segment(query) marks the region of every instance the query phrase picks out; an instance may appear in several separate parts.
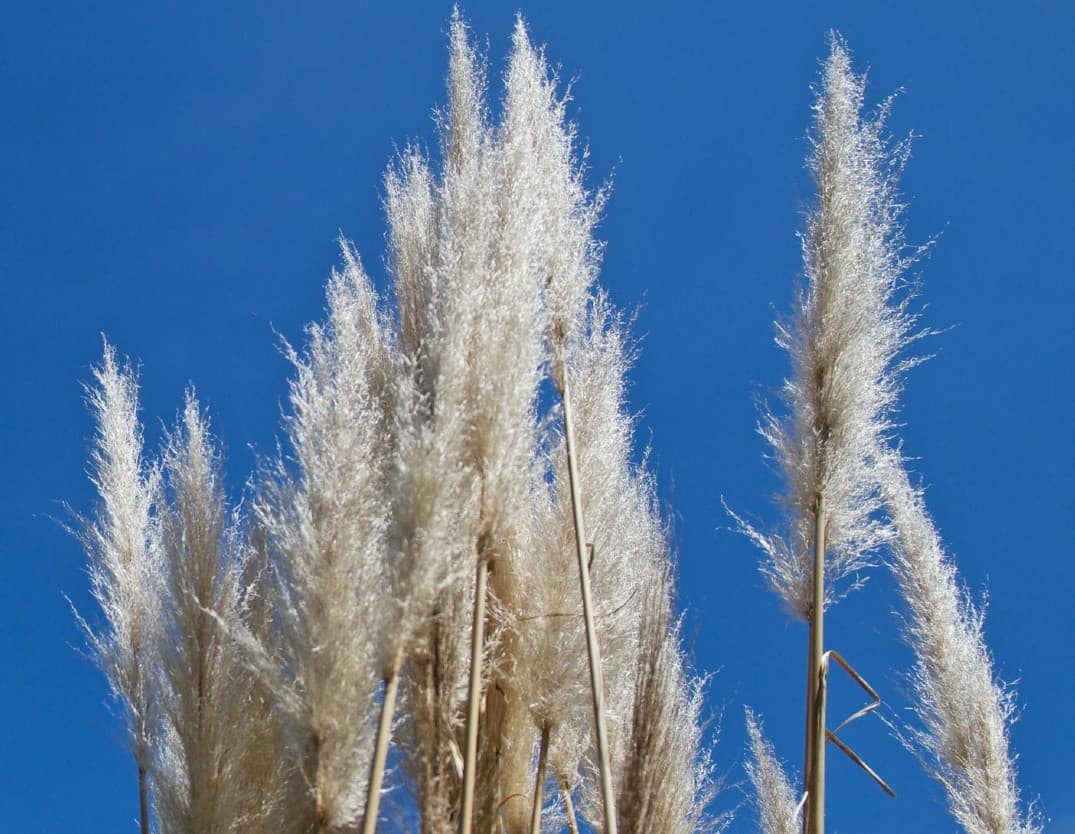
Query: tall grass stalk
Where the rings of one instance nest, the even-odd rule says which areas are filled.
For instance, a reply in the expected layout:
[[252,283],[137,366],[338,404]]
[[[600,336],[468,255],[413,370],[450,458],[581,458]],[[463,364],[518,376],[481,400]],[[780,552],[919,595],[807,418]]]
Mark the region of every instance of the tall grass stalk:
[[537,770],[535,776],[530,825],[530,834],[540,834],[543,807],[549,744],[550,729],[548,725],[542,725],[540,733],[539,752],[537,764]]
[[808,723],[806,741],[807,760],[804,777],[807,800],[806,831],[810,834],[824,834],[825,792],[826,712],[826,690],[822,656],[824,652],[825,515],[824,493],[819,493],[817,500],[815,519],[812,601],[809,626],[809,656]]
[[891,145],[883,131],[888,101],[872,117],[862,115],[865,78],[854,73],[844,42],[834,34],[815,102],[809,166],[818,193],[802,236],[805,281],[790,321],[777,325],[777,343],[791,355],[792,372],[783,386],[784,414],[765,413],[759,431],[771,446],[784,474],[785,530],[766,534],[739,519],[740,527],[766,554],[762,570],[790,610],[810,623],[804,770],[807,797],[805,831],[820,834],[824,829],[825,723],[821,661],[824,650],[824,609],[842,594],[841,582],[866,567],[891,534],[880,513],[882,503],[877,482],[876,458],[891,432],[891,417],[899,387],[899,353],[908,341],[912,319],[895,297],[903,283],[903,272],[917,253],[905,253],[896,184],[910,149],[907,142]]
[[384,689],[380,709],[380,713],[367,787],[367,795],[364,815],[363,834],[374,834],[378,818],[381,790],[383,784],[388,748],[395,711],[399,684],[398,666],[390,670],[384,681]]
[[567,457],[573,519],[589,668],[594,718],[594,726],[599,760],[604,827],[606,834],[616,834],[618,827],[605,715],[603,673],[594,617],[585,526],[582,509],[570,390],[565,376],[562,392],[565,449]]
[[355,828],[365,811],[365,777],[370,770],[378,677],[386,639],[381,612],[392,604],[385,574],[388,474],[393,446],[389,426],[394,361],[392,343],[372,289],[355,253],[343,244],[343,269],[334,272],[328,284],[328,322],[310,327],[306,352],[288,351],[296,370],[285,423],[295,463],[281,458],[266,472],[263,493],[254,506],[272,556],[278,606],[279,651],[266,665],[277,667],[270,677],[278,709],[290,715],[289,743],[307,787],[306,812],[311,829],[331,832]]
[[567,827],[570,834],[579,834],[580,831],[572,798],[570,786],[565,783],[562,789],[561,794],[564,804]]
[[466,725],[466,741],[463,776],[463,789],[459,828],[460,834],[470,834],[473,821],[481,698],[482,670],[485,630],[485,615],[488,580],[488,565],[483,555],[479,555],[476,568],[472,626]]

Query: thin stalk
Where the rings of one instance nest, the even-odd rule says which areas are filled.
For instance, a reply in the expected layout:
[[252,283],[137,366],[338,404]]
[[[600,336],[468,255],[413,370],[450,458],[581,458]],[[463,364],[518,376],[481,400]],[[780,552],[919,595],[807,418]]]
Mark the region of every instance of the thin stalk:
[[477,757],[478,730],[485,619],[485,602],[488,574],[488,567],[483,545],[479,544],[476,574],[472,632],[471,659],[468,698],[467,733],[464,763],[462,807],[459,828],[460,834],[470,834],[472,825]]
[[809,758],[807,776],[806,834],[824,834],[825,795],[825,688],[823,684],[824,606],[825,530],[825,506],[823,493],[818,496],[815,517],[815,538],[810,638],[810,667],[811,673],[809,699],[812,711],[806,741]]
[[535,780],[530,830],[530,834],[540,834],[542,808],[544,803],[544,788],[550,732],[548,724],[544,724],[541,730],[539,756]]
[[604,711],[604,693],[602,667],[593,611],[584,522],[578,474],[571,401],[566,372],[562,392],[565,433],[565,444],[568,462],[569,483],[574,520],[576,544],[594,711],[595,728],[599,758],[602,795],[605,825],[605,834],[617,834],[617,821]]
[[140,828],[141,834],[149,834],[149,824],[148,805],[146,775],[146,769],[142,764],[138,764],[138,771],[139,798],[140,816]]
[[[812,749],[814,714],[815,688],[816,677],[814,673],[813,650],[815,623],[815,618],[810,615],[808,623],[808,653],[804,731],[803,799],[803,803],[809,803],[811,784]],[[802,821],[803,834],[807,833],[809,810],[804,810]]]
[[570,834],[579,834],[578,822],[575,812],[570,789],[565,782],[561,788],[562,796],[564,803],[567,823]]
[[368,785],[363,828],[363,834],[374,834],[377,823],[380,797],[397,696],[399,680],[399,663],[393,663],[391,670],[384,680],[385,687],[370,774]]

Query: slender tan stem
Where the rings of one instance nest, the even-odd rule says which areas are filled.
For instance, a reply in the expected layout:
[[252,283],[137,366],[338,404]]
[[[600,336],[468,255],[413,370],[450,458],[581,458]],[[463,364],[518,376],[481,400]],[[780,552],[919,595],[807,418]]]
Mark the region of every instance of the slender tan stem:
[[569,834],[579,834],[579,830],[570,789],[565,782],[561,788]]
[[538,765],[535,779],[530,828],[530,834],[540,834],[542,809],[544,804],[544,788],[550,732],[549,727],[546,723],[541,729]]
[[824,834],[825,796],[825,706],[826,696],[823,678],[825,532],[825,512],[824,495],[819,493],[815,514],[814,556],[810,640],[810,667],[811,673],[809,702],[812,710],[807,735],[807,749],[809,758],[807,779],[806,834]]
[[143,765],[139,764],[138,769],[139,800],[140,814],[140,828],[141,834],[149,834],[149,823],[146,770]]
[[476,574],[472,630],[471,660],[468,697],[468,709],[466,729],[467,735],[464,761],[462,806],[459,827],[460,834],[470,834],[471,830],[474,802],[478,731],[485,621],[485,609],[488,569],[484,545],[479,544]]
[[604,690],[601,658],[594,619],[585,531],[574,434],[573,413],[569,389],[565,373],[562,395],[569,482],[574,520],[576,544],[594,711],[595,731],[599,758],[605,834],[617,834],[617,823],[604,711]]
[[[814,625],[815,619],[811,614],[808,618],[808,643],[806,677],[806,689],[804,731],[803,802],[808,804],[810,795],[811,781],[810,776],[813,757],[812,752],[814,706],[816,677],[814,673],[813,656],[812,650],[814,638]],[[809,813],[805,808],[802,819],[802,831],[807,834],[808,818]]]
[[374,834],[378,817],[380,796],[384,776],[387,753],[397,697],[399,680],[398,663],[393,663],[391,670],[384,680],[385,687],[370,773],[367,789],[367,797],[365,815],[363,826],[363,834]]

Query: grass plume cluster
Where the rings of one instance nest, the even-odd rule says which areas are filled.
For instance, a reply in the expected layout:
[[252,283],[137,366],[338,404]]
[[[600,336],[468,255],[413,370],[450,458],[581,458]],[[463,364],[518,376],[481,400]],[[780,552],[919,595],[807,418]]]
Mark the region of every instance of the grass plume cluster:
[[946,790],[951,813],[968,834],[1020,834],[1041,831],[1036,817],[1021,807],[1008,735],[1014,709],[1012,693],[998,682],[982,631],[982,615],[959,584],[954,564],[945,554],[919,491],[912,487],[901,456],[893,420],[904,370],[918,361],[903,354],[916,337],[906,270],[921,252],[905,246],[897,182],[909,155],[909,141],[891,143],[884,130],[891,98],[871,117],[863,115],[865,77],[854,73],[845,43],[834,34],[816,98],[809,167],[817,193],[802,234],[804,282],[789,322],[777,324],[777,342],[790,356],[793,371],[783,387],[784,412],[764,414],[759,431],[769,443],[784,475],[784,531],[766,533],[736,517],[740,527],[764,552],[762,571],[789,609],[809,622],[811,631],[803,802],[796,803],[783,769],[752,712],[746,714],[752,756],[748,770],[761,829],[768,834],[798,830],[797,807],[804,805],[803,831],[813,834],[824,832],[826,707],[823,617],[825,607],[841,594],[835,583],[863,569],[881,553],[891,566],[907,608],[904,632],[917,660],[911,678],[918,724],[903,736]]
[[[691,670],[675,605],[673,558],[653,476],[638,459],[626,385],[635,353],[626,323],[597,281],[603,248],[593,235],[607,194],[587,189],[584,162],[557,78],[518,20],[498,102],[489,104],[487,63],[457,12],[450,25],[447,105],[438,113],[439,149],[405,148],[384,177],[390,291],[378,293],[349,242],[328,282],[325,320],[308,327],[304,346],[284,348],[293,370],[278,453],[261,462],[241,503],[226,496],[222,449],[192,390],[157,456],[145,455],[135,372],[107,342],[87,397],[97,427],[89,466],[99,505],[77,524],[100,617],[84,625],[90,654],[108,680],[137,768],[141,829],[166,834],[374,834],[377,828],[433,834],[534,834],[553,830],[680,834],[722,831],[730,819],[712,810],[719,787],[703,712],[706,678]],[[904,633],[917,658],[911,676],[918,722],[904,737],[947,791],[950,810],[967,834],[1038,834],[1041,823],[1020,801],[1009,735],[1015,701],[998,679],[983,637],[983,615],[964,590],[900,453],[893,419],[914,322],[904,273],[918,253],[904,244],[897,182],[910,147],[886,136],[887,103],[864,116],[865,77],[855,73],[844,42],[834,35],[815,100],[807,164],[817,190],[802,232],[803,280],[790,316],[777,325],[777,341],[792,360],[778,410],[764,412],[759,429],[783,475],[779,524],[768,530],[734,518],[763,552],[762,571],[789,611],[810,623],[803,792],[793,788],[757,717],[747,709],[748,777],[764,834],[824,831],[826,673],[824,612],[874,560],[888,561],[906,604]]]
[[[91,631],[91,645],[121,704],[147,792],[142,824],[165,834],[256,831],[373,832],[378,826],[427,832],[534,832],[564,824],[677,833],[704,829],[714,786],[702,715],[702,683],[688,668],[674,615],[669,546],[651,475],[633,461],[634,420],[626,409],[625,380],[632,358],[625,326],[596,281],[601,251],[592,235],[605,195],[588,191],[564,97],[521,21],[515,28],[498,118],[491,117],[484,60],[458,14],[451,23],[447,106],[440,114],[440,154],[407,148],[388,172],[385,185],[394,309],[377,294],[349,243],[328,283],[326,321],[309,327],[304,348],[284,347],[293,367],[281,453],[261,464],[243,504],[231,508],[223,488],[222,454],[192,393],[156,464],[143,462],[135,378],[108,347],[89,399],[101,433],[93,461],[103,509],[84,533],[104,625]],[[580,565],[590,596],[580,596]]]

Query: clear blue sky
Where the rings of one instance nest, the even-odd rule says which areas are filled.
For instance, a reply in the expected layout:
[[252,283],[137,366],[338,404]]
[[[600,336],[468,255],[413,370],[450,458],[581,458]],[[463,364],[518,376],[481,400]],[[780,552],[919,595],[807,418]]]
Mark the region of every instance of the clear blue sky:
[[[928,342],[935,358],[907,379],[903,435],[929,488],[929,503],[971,589],[990,592],[987,635],[1005,679],[1017,680],[1022,715],[1013,733],[1022,784],[1061,832],[1075,830],[1073,539],[1073,171],[1075,14],[1065,3],[938,3],[535,3],[523,9],[535,37],[575,83],[572,110],[589,149],[594,183],[614,174],[615,190],[600,232],[608,247],[602,279],[619,305],[636,308],[643,350],[631,389],[643,443],[651,442],[662,497],[674,510],[682,589],[697,666],[714,673],[710,706],[724,718],[716,759],[733,783],[742,781],[744,703],[759,709],[784,759],[800,766],[805,632],[764,588],[750,544],[726,530],[720,498],[745,511],[770,515],[775,479],[762,461],[753,400],[778,386],[787,364],[772,342],[773,314],[787,309],[800,266],[796,227],[810,187],[802,169],[812,84],[832,27],[845,34],[860,69],[869,68],[872,101],[902,87],[891,121],[896,134],[920,134],[904,181],[911,241],[941,237],[921,269],[926,324],[950,330]],[[288,372],[274,330],[294,340],[321,311],[323,281],[336,260],[337,230],[354,239],[372,272],[384,281],[381,173],[396,149],[409,141],[432,143],[431,107],[442,102],[448,3],[266,3],[9,2],[0,27],[0,261],[3,379],[0,557],[0,831],[93,833],[135,830],[135,778],[117,726],[106,710],[104,680],[71,647],[81,642],[63,595],[89,609],[81,550],[48,518],[92,503],[83,468],[91,429],[79,391],[105,332],[142,365],[145,418],[152,443],[180,406],[184,385],[195,382],[229,451],[229,476],[237,492],[258,452],[272,449]],[[847,735],[899,791],[890,801],[836,753],[830,768],[830,831],[954,831],[940,792],[878,722],[862,722]],[[897,720],[905,714],[907,652],[900,646],[891,582],[879,569],[867,587],[833,611],[827,636],[884,693]],[[491,51],[497,77],[516,6],[471,1],[463,10]],[[733,786],[722,799],[727,808],[743,799]],[[745,809],[734,830],[752,830]]]

